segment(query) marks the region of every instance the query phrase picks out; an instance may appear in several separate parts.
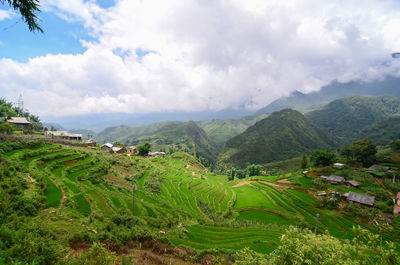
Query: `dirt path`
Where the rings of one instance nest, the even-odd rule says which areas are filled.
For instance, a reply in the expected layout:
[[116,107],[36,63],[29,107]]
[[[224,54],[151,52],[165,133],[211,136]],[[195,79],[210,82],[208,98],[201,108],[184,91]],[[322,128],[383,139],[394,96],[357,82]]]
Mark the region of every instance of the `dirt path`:
[[114,213],[116,213],[115,209],[111,207],[111,206],[108,201],[107,198],[106,199],[103,195],[102,197],[107,207]]
[[395,196],[391,190],[386,187],[382,179],[378,178],[375,178],[375,181],[384,189],[392,196]]

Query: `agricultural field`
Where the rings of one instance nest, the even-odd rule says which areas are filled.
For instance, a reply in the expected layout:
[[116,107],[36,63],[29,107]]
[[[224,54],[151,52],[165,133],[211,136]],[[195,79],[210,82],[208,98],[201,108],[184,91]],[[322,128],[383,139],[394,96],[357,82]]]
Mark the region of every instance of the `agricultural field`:
[[[320,206],[320,200],[316,195],[317,189],[313,187],[313,177],[292,173],[274,176],[260,176],[240,180],[228,181],[228,177],[211,173],[199,163],[197,159],[185,153],[175,153],[169,156],[151,158],[104,153],[96,149],[47,144],[36,148],[14,150],[3,154],[4,160],[22,163],[26,170],[24,176],[29,184],[25,193],[32,195],[40,191],[35,182],[43,181],[45,208],[39,212],[36,221],[47,220],[45,225],[50,228],[60,242],[69,242],[74,235],[86,234],[87,237],[98,236],[99,231],[112,231],[112,226],[104,225],[106,219],[118,224],[117,217],[135,214],[135,233],[140,234],[143,227],[152,236],[166,241],[175,246],[182,246],[201,251],[216,250],[231,253],[246,247],[261,253],[270,253],[279,245],[280,237],[291,224],[321,232],[325,231],[337,238],[349,239],[353,237],[352,227],[360,225],[376,233],[374,229],[364,224],[363,220],[345,214],[339,209],[327,209]],[[396,240],[387,234],[386,239]],[[117,240],[124,242],[122,235]],[[362,189],[356,189],[361,193],[366,192]],[[327,186],[328,190],[336,188]]]

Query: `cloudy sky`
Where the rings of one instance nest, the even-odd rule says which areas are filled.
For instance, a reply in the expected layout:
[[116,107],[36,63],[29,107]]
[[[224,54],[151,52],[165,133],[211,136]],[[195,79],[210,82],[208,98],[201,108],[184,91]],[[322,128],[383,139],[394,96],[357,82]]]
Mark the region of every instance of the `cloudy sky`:
[[15,101],[22,92],[26,106],[31,112],[43,116],[69,116],[73,115],[117,112],[140,113],[151,110],[168,111],[178,110],[189,111],[214,110],[242,106],[252,109],[260,108],[274,100],[295,90],[306,92],[314,91],[335,79],[343,82],[354,79],[371,80],[399,70],[397,65],[382,63],[390,59],[390,53],[400,51],[400,1],[370,0],[344,0],[340,1],[302,0],[121,0],[112,1],[101,0],[41,0],[40,24],[45,33],[31,33],[17,14],[2,6],[0,12],[0,96]]

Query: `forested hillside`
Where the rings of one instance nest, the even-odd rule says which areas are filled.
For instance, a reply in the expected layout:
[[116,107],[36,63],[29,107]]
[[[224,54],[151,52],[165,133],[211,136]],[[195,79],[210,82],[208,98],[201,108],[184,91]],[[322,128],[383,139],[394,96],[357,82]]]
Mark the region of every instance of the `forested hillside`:
[[210,140],[204,130],[198,126],[195,122],[191,121],[186,123],[172,124],[164,126],[151,135],[147,135],[139,137],[131,143],[136,144],[143,142],[151,142],[153,150],[157,151],[162,150],[166,151],[169,153],[179,151],[185,151],[194,154],[198,157],[202,158],[206,164],[213,164],[218,153],[215,143]]
[[352,96],[337,100],[336,100],[323,107],[322,108],[311,112],[306,115],[308,119],[321,128],[322,128],[333,138],[340,144],[344,142],[349,142],[359,138],[361,130],[371,125],[392,115],[400,114],[400,98],[389,96],[370,97],[358,96]]
[[361,131],[361,132],[358,138],[363,139],[368,139],[372,140],[375,144],[380,145],[384,145],[394,140],[400,139],[400,116],[392,116],[381,121],[377,122]]
[[268,117],[258,122],[254,125],[250,127],[243,133],[233,138],[226,143],[218,158],[217,165],[220,169],[238,166],[243,167],[248,163],[252,163],[261,164],[291,158],[305,153],[309,153],[314,149],[322,149],[331,147],[333,143],[324,133],[310,122],[299,112],[294,110],[286,109],[272,114]]

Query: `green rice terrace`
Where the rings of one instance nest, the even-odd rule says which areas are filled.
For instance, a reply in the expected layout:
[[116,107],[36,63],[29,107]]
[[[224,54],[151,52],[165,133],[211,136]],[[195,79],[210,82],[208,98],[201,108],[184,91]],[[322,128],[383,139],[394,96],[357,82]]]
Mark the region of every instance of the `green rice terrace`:
[[[189,248],[201,253],[210,252],[233,253],[247,247],[259,253],[268,254],[279,246],[282,234],[292,225],[327,233],[340,239],[351,239],[355,236],[351,227],[359,225],[374,233],[379,233],[376,229],[364,221],[362,217],[352,216],[340,208],[330,210],[321,206],[320,200],[316,195],[318,189],[314,187],[313,180],[317,177],[291,173],[285,175],[252,177],[240,180],[228,181],[227,177],[209,172],[193,157],[185,153],[177,153],[164,157],[159,156],[154,158],[104,153],[95,148],[73,147],[41,143],[30,147],[12,146],[3,153],[3,159],[21,169],[19,175],[24,181],[23,195],[28,198],[38,198],[44,205],[30,221],[43,229],[51,231],[51,237],[62,243],[61,248],[65,250],[67,246],[78,249],[98,238],[106,242],[113,240],[124,245],[133,238],[155,238],[172,246],[180,246]],[[398,243],[398,233],[385,233],[384,239]],[[365,192],[363,185],[358,189],[342,188],[361,193]],[[134,219],[132,219],[133,203],[133,186],[134,190]]]

